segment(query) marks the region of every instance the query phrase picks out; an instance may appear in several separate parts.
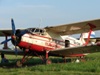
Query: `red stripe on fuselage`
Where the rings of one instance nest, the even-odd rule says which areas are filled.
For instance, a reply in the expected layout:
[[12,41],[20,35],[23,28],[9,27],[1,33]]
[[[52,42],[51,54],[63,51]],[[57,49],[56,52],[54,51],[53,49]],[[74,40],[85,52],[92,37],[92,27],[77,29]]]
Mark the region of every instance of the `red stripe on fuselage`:
[[46,47],[34,44],[30,44],[26,42],[22,41],[18,44],[18,46],[28,49],[35,51],[40,51],[49,50],[53,50],[55,48]]

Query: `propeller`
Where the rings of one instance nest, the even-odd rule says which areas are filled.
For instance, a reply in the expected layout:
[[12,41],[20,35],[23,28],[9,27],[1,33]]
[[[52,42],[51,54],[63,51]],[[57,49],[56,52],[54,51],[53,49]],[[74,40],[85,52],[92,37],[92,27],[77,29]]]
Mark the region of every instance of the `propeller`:
[[18,39],[21,39],[19,38],[27,32],[29,31],[27,30],[20,30],[18,29],[17,31],[14,23],[14,20],[12,18],[11,21],[12,33],[11,38],[6,40],[2,41],[0,44],[4,44],[12,40],[12,42],[15,46],[15,52],[16,56],[18,52],[17,49]]
[[11,20],[12,32],[12,38],[14,39],[15,51],[16,56],[18,52],[17,49],[17,45],[16,47],[17,43],[16,45],[17,41],[17,38],[16,40],[17,36],[15,35],[16,33],[16,28],[14,22],[14,20],[12,18]]
[[16,34],[16,30],[15,26],[14,21],[12,18],[11,20],[12,31],[12,35],[10,39],[5,40],[0,43],[0,44],[4,44],[12,40],[13,39],[14,40],[15,50],[15,54],[17,54],[17,47],[16,44],[17,46],[16,42],[17,44],[17,39],[16,38],[18,37],[14,34]]

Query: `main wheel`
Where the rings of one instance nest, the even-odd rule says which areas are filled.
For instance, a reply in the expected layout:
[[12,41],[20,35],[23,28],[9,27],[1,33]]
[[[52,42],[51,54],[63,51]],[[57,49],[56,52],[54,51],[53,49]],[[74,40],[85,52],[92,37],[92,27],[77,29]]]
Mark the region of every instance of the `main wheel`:
[[51,64],[52,63],[50,59],[47,59],[46,62],[46,64]]
[[22,67],[22,65],[21,61],[17,61],[16,64],[18,67]]

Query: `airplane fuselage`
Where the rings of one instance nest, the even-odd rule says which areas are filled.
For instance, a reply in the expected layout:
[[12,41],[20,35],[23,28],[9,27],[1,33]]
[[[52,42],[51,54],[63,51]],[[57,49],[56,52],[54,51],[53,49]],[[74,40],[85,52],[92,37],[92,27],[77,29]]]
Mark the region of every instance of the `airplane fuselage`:
[[[21,48],[28,49],[32,51],[37,51],[41,52],[42,50],[42,52],[48,50],[53,50],[61,48],[65,48],[65,40],[68,40],[70,43],[69,47],[73,47],[81,45],[81,42],[78,40],[74,38],[67,36],[66,38],[62,38],[59,34],[59,36],[54,33],[50,33],[45,31],[43,31],[40,29],[36,30],[35,27],[33,30],[32,28],[27,30],[30,32],[26,33],[20,37],[20,43],[19,41],[18,46]],[[52,36],[55,36],[55,37]]]
[[18,45],[19,47],[23,47],[23,48],[32,50],[37,51],[42,51],[49,50],[53,50],[59,48],[64,48],[64,41],[62,41],[50,38],[51,37],[46,37],[42,35],[36,34],[27,34],[29,33],[25,34],[21,37],[21,40],[19,44]]

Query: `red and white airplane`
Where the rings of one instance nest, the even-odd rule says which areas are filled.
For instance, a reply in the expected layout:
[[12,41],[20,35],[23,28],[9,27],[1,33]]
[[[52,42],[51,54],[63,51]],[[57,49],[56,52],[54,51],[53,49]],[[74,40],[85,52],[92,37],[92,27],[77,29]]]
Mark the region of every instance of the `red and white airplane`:
[[[97,40],[91,41],[95,43],[90,43],[90,37],[95,35],[93,31],[98,30],[100,30],[100,19],[93,20],[81,22],[69,24],[67,24],[56,26],[46,27],[42,29],[38,28],[34,28],[20,29],[16,29],[15,26],[13,19],[11,19],[11,21],[12,29],[0,29],[0,36],[4,36],[6,37],[5,41],[1,42],[2,45],[3,43],[5,47],[7,47],[7,43],[8,41],[12,41],[12,44],[15,45],[15,49],[15,53],[14,53],[14,51],[14,50],[5,49],[1,50],[0,51],[1,52],[6,54],[13,54],[18,53],[19,54],[23,55],[23,57],[21,61],[20,60],[20,64],[24,63],[27,55],[43,56],[45,57],[42,57],[43,61],[44,59],[46,63],[49,63],[48,58],[49,60],[49,56],[53,56],[68,57],[77,57],[75,56],[81,57],[87,54],[87,53],[100,52],[100,42],[96,42],[96,41]],[[80,33],[84,33],[80,36],[80,38],[79,40],[72,37],[66,35],[78,34]],[[84,34],[86,33],[87,37],[86,41],[84,38]],[[16,47],[19,47],[21,50],[22,51],[16,50]],[[6,38],[9,36],[11,36],[11,38],[9,39]],[[17,64],[19,64],[19,63],[18,61]]]

